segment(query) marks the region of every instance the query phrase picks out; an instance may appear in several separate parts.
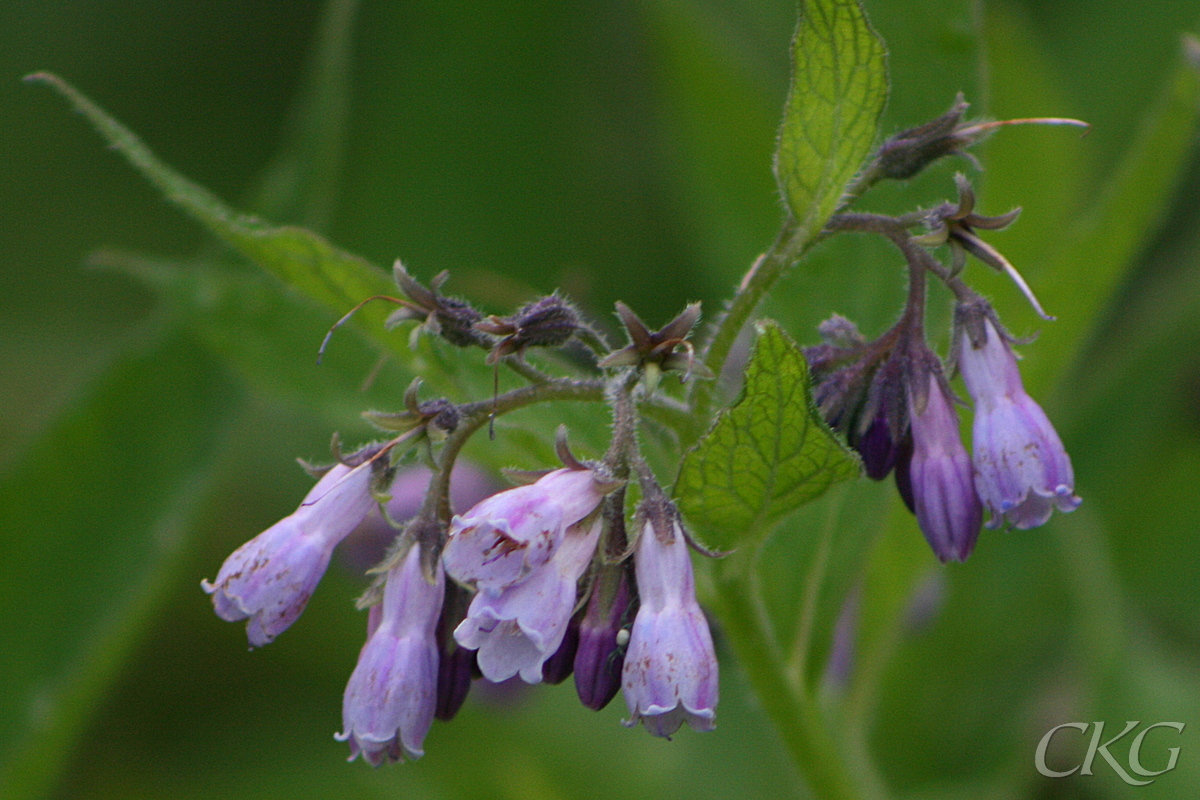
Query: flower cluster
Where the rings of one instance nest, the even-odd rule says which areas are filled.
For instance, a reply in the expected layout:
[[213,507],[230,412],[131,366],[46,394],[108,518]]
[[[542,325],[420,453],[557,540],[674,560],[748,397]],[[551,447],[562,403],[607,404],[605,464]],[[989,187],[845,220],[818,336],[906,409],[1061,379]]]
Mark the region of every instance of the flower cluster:
[[[717,665],[707,622],[696,601],[687,539],[673,506],[657,490],[636,516],[643,524],[631,559],[607,558],[612,548],[625,549],[623,511],[601,508],[624,485],[603,466],[573,460],[531,483],[492,495],[450,521],[439,556],[429,560],[428,520],[413,518],[398,541],[368,615],[367,638],[345,691],[341,740],[349,743],[351,761],[360,754],[371,764],[418,758],[433,718],[451,719],[466,696],[474,670],[493,683],[519,676],[525,683],[559,682],[574,673],[580,702],[597,711],[623,687],[632,725],[641,722],[655,735],[670,736],[686,721],[696,730],[712,730],[717,699]],[[297,619],[329,563],[331,551],[374,507],[369,463],[353,468],[340,463],[327,472],[296,512],[236,551],[223,565],[214,583],[202,582],[220,616],[228,621],[249,618],[248,635],[253,646],[265,645]],[[473,591],[468,605],[460,600]]]
[[[975,198],[968,181],[958,175],[959,204],[941,204],[922,218],[930,232],[910,238],[903,219],[847,214],[837,222],[845,229],[884,233],[898,245],[910,263],[910,291],[905,313],[893,327],[871,342],[849,320],[836,315],[818,327],[824,342],[805,351],[817,383],[814,397],[824,417],[860,453],[866,475],[876,481],[894,473],[897,489],[940,561],[965,561],[975,546],[986,507],[990,529],[1007,522],[1021,530],[1046,523],[1054,508],[1066,513],[1079,506],[1070,459],[1042,408],[1024,390],[1010,337],[989,304],[962,282],[960,275],[967,252],[997,269],[1013,275],[1039,314],[1048,319],[1027,286],[1004,257],[976,236],[974,229],[999,229],[1016,219],[1016,213],[986,218],[974,212]],[[926,273],[942,279],[957,297],[950,364],[960,372],[974,406],[972,458],[960,438],[957,400],[948,383],[945,369],[926,343],[923,324]],[[954,263],[947,269],[924,248],[950,245]]]
[[[394,273],[402,297],[374,296],[400,305],[386,325],[414,322],[409,342],[425,334],[452,346],[486,351],[485,363],[493,368],[491,400],[456,403],[444,397],[420,401],[421,379],[410,384],[401,412],[366,411],[364,417],[392,439],[336,460],[295,512],[237,550],[204,587],[221,619],[246,621],[251,646],[266,645],[298,619],[330,561],[333,550],[356,529],[359,566],[392,540],[359,604],[368,611],[366,640],[344,693],[342,741],[371,764],[418,758],[434,719],[453,719],[476,680],[558,684],[572,676],[582,705],[598,711],[622,691],[629,714],[625,723],[668,738],[686,724],[698,732],[714,729],[719,671],[709,624],[696,599],[691,550],[712,555],[694,543],[640,448],[640,425],[652,418],[686,444],[712,421],[714,391],[694,382],[678,393],[661,388],[669,373],[702,382],[720,371],[753,303],[734,304],[700,351],[690,339],[702,313],[697,302],[654,330],[622,302],[615,306],[628,343],[615,349],[572,303],[556,293],[533,299],[507,316],[486,315],[462,299],[442,295],[445,272],[423,286],[397,262]],[[838,314],[819,326],[822,343],[806,349],[818,410],[860,455],[867,478],[893,480],[938,560],[966,561],[983,525],[1031,528],[1078,506],[1071,463],[1047,416],[1023,388],[1011,338],[992,309],[961,277],[968,255],[1012,277],[1042,317],[1049,319],[1016,269],[978,233],[1011,225],[1017,212],[990,218],[977,213],[971,183],[957,176],[958,201],[900,217],[847,212],[831,216],[823,233],[880,233],[900,250],[908,264],[908,298],[899,321],[872,341]],[[602,461],[580,462],[571,452],[560,426],[557,452],[563,465],[489,497],[480,492],[470,510],[454,515],[450,482],[466,440],[501,414],[537,403],[560,400],[606,402],[612,413],[611,440]],[[960,154],[999,123],[964,124],[961,98],[946,115],[887,140],[858,181],[910,178],[941,157]],[[957,299],[949,359],[944,364],[928,345],[924,329],[928,277],[940,279]],[[960,372],[974,408],[972,456],[961,438],[957,398],[949,382]],[[762,257],[743,280],[742,291],[773,279],[787,254]],[[417,502],[403,458],[417,449],[428,466]],[[556,377],[560,365],[591,368],[590,377]],[[502,366],[525,383],[501,393]],[[637,509],[625,508],[629,476],[636,476]],[[575,351],[543,359],[537,351],[570,347]],[[950,249],[949,266],[932,254],[941,246]]]

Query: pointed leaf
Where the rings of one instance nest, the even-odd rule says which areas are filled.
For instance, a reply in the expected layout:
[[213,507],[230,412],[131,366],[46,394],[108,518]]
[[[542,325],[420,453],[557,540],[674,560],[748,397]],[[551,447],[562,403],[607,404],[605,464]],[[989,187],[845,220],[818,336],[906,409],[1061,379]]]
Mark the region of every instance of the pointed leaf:
[[759,538],[788,513],[823,493],[829,486],[859,474],[859,459],[828,429],[811,400],[807,363],[795,343],[772,321],[758,323],[759,334],[747,370],[742,395],[732,407],[720,415],[713,427],[684,458],[674,492],[689,523],[701,531],[704,542],[721,549],[729,549],[743,542]]
[[802,3],[800,23],[793,44],[793,79],[782,124],[775,166],[778,183],[792,214],[806,239],[817,234],[838,206],[845,191],[872,148],[888,91],[884,45],[878,35],[872,30],[857,0],[806,0]]
[[[70,101],[120,153],[173,202],[253,263],[340,315],[368,297],[396,291],[386,273],[363,259],[340,249],[307,229],[289,226],[276,226],[231,208],[213,194],[168,167],[131,131],[119,123],[77,90],[57,76],[38,72],[27,79],[50,85]],[[411,363],[412,357],[402,336],[385,336],[383,325],[389,310],[380,304],[373,304],[362,309],[362,329],[391,351],[402,364]]]

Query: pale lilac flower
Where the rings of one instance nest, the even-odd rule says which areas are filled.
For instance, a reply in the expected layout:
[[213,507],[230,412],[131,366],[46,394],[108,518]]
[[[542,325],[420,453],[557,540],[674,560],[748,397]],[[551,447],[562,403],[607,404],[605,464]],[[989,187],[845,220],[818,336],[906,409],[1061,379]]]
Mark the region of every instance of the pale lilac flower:
[[370,463],[354,468],[339,464],[330,469],[309,493],[296,511],[242,546],[226,559],[213,583],[202,581],[202,588],[212,596],[216,614],[229,622],[248,618],[247,633],[251,646],[261,646],[270,642],[298,618],[327,568],[334,547],[359,524],[375,503],[369,490],[371,467]]
[[686,721],[695,731],[713,730],[718,696],[718,666],[707,621],[695,599],[693,572],[686,540],[678,520],[674,522],[670,542],[663,542],[648,520],[639,539],[635,556],[635,569],[641,605],[635,618],[623,667],[623,691],[630,715],[625,724],[631,726],[641,721],[650,733],[668,738]]
[[543,663],[557,651],[562,642],[576,604],[578,582],[592,560],[602,526],[602,518],[597,515],[569,527],[551,558],[520,582],[497,593],[481,590],[472,601],[467,616],[454,632],[455,640],[463,647],[477,650],[477,663],[484,677],[493,682],[500,682],[518,674],[526,683],[541,682]]
[[423,755],[423,741],[432,723],[437,700],[438,658],[436,631],[444,595],[444,575],[439,566],[434,584],[426,580],[420,565],[420,546],[414,544],[401,562],[388,573],[382,602],[371,609],[368,624],[368,637],[345,691],[343,709],[344,732],[336,735],[337,740],[349,742],[351,761],[361,753],[366,761],[376,766],[386,760],[416,759]]
[[568,528],[593,512],[611,486],[599,481],[593,470],[564,468],[549,473],[534,483],[498,493],[480,502],[465,514],[453,518],[443,559],[447,573],[456,580],[493,596],[526,580],[552,557]]
[[982,521],[982,508],[974,485],[971,462],[959,435],[958,418],[949,392],[935,372],[928,372],[928,393],[923,406],[913,389],[908,390],[913,449],[907,473],[918,523],[935,554],[942,561],[965,561],[973,550]]
[[1071,462],[1055,430],[1041,408],[1024,390],[1014,355],[1008,343],[986,315],[981,323],[985,339],[976,347],[967,331],[961,335],[959,365],[967,388],[976,406],[973,426],[975,483],[980,496],[990,512],[989,527],[999,527],[1005,519],[1018,529],[1037,527],[1045,523],[1055,508],[1063,512],[1073,511],[1082,502],[1074,493],[1074,477]]

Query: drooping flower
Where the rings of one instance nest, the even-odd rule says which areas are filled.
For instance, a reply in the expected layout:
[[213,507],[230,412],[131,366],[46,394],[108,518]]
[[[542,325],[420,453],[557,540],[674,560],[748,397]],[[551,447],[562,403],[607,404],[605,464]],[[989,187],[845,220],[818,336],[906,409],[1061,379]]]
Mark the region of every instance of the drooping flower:
[[251,646],[261,646],[270,642],[298,618],[327,568],[334,547],[356,527],[375,504],[369,489],[371,463],[352,468],[340,463],[331,468],[309,493],[296,511],[242,546],[226,559],[214,582],[201,581],[202,589],[211,595],[217,615],[228,622],[248,619],[247,633]]
[[1054,428],[1039,405],[1025,392],[1014,355],[1006,339],[986,313],[968,309],[961,313],[975,315],[974,324],[963,324],[959,342],[959,367],[975,406],[973,429],[975,484],[979,494],[990,513],[988,527],[999,527],[1005,519],[1019,530],[1045,524],[1055,507],[1064,513],[1074,510],[1082,502],[1074,493],[1074,477],[1071,462]]
[[973,550],[982,521],[982,508],[975,489],[970,459],[961,441],[953,399],[938,373],[929,370],[927,390],[922,399],[910,384],[908,397],[913,451],[903,476],[908,484],[919,525],[936,556],[942,561],[965,561]]
[[533,571],[523,580],[496,593],[481,589],[472,601],[467,616],[454,632],[455,640],[463,647],[477,651],[477,663],[484,677],[493,682],[500,682],[518,674],[526,683],[541,682],[543,665],[560,647],[576,604],[578,582],[592,560],[602,526],[600,515],[594,515],[569,527],[549,560]]
[[438,650],[436,632],[445,590],[443,571],[438,567],[434,584],[425,579],[420,562],[420,545],[414,544],[401,562],[388,573],[382,601],[371,609],[368,624],[368,637],[345,691],[343,709],[343,731],[334,738],[349,742],[351,760],[361,754],[366,761],[376,766],[383,762],[418,758],[423,755],[423,741],[432,723],[438,698]]
[[590,468],[564,468],[549,473],[534,483],[498,493],[480,502],[465,514],[453,517],[443,559],[447,573],[454,579],[493,597],[527,579],[549,561],[562,542],[567,529],[592,513],[613,485],[603,480]]
[[672,512],[672,524],[662,532],[649,520],[644,524],[635,555],[635,570],[641,605],[633,625],[623,668],[623,690],[630,716],[625,724],[631,726],[641,722],[650,733],[669,738],[685,721],[696,731],[713,730],[718,696],[718,666],[707,621],[695,599],[693,571],[684,532]]

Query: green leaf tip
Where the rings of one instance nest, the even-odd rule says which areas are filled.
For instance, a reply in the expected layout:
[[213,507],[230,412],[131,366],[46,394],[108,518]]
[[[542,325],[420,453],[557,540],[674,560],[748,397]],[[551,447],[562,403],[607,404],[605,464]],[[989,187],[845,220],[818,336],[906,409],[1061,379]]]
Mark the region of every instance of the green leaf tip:
[[793,43],[793,75],[780,131],[775,167],[778,184],[796,223],[811,237],[819,233],[827,218],[836,211],[876,140],[879,119],[888,94],[885,43],[870,26],[858,0],[802,0],[800,20]]
[[760,538],[788,513],[820,495],[832,485],[860,474],[858,457],[824,423],[811,398],[807,364],[803,353],[777,323],[765,319],[756,324],[757,337],[745,375],[745,384],[740,398],[720,415],[710,431],[684,456],[675,490],[681,510],[707,543],[722,549],[731,549],[741,543]]
[[[167,198],[252,263],[340,316],[368,296],[385,294],[393,287],[386,273],[359,256],[346,252],[314,232],[297,226],[277,226],[229,206],[211,192],[185,177],[160,160],[136,135],[63,79],[45,71],[26,76],[27,81],[46,84],[60,93],[91,122],[98,132]],[[363,330],[404,366],[414,358],[397,338],[383,335],[387,311],[379,308],[365,309]]]

